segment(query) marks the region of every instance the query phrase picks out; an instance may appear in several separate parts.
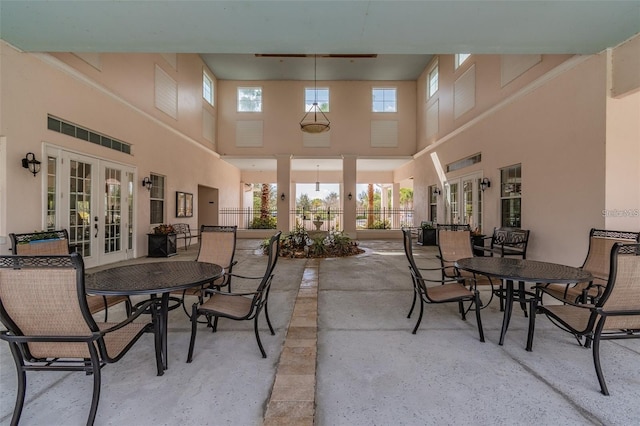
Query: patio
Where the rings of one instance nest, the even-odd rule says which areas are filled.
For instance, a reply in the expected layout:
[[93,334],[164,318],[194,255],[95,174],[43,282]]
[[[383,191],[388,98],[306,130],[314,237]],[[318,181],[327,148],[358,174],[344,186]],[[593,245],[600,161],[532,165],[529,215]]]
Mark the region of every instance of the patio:
[[[504,346],[497,345],[502,317],[495,300],[482,313],[486,342],[479,342],[473,314],[463,323],[452,304],[426,306],[422,324],[416,335],[410,334],[418,313],[406,319],[412,296],[410,276],[401,241],[370,240],[359,243],[366,253],[355,257],[315,260],[281,258],[276,268],[269,309],[276,335],[270,336],[262,316],[261,337],[269,358],[261,359],[250,322],[220,321],[216,335],[199,330],[192,364],[185,364],[191,326],[182,309],[169,312],[169,368],[161,378],[155,375],[153,337],[146,334],[120,362],[103,368],[101,399],[95,424],[176,425],[180,424],[237,425],[283,424],[350,425],[499,424],[596,424],[623,425],[635,423],[640,416],[640,407],[637,403],[640,373],[637,367],[640,344],[638,340],[604,342],[601,349],[604,373],[612,396],[600,394],[590,350],[579,349],[574,338],[551,325],[545,317],[538,317],[533,352],[525,352],[527,320],[516,307]],[[306,373],[307,362],[316,363],[315,406],[304,393],[298,392],[298,399],[279,404],[288,407],[287,417],[273,417],[263,421],[269,403],[283,395],[272,391],[300,284],[310,285],[305,269],[318,267],[317,358],[312,349],[301,355],[297,373]],[[27,397],[21,425],[84,425],[88,413],[92,380],[81,373],[33,373],[27,376]],[[0,344],[0,423],[9,425],[15,396],[15,369],[6,343]],[[238,239],[235,273],[261,276],[266,260],[256,249],[260,241]],[[419,266],[436,266],[436,247],[413,246]],[[196,246],[168,260],[177,261],[196,258]],[[308,408],[316,406],[314,419],[308,415]],[[295,386],[290,387],[289,396],[296,396]],[[159,261],[143,258],[132,262]],[[287,371],[296,374],[295,365]]]

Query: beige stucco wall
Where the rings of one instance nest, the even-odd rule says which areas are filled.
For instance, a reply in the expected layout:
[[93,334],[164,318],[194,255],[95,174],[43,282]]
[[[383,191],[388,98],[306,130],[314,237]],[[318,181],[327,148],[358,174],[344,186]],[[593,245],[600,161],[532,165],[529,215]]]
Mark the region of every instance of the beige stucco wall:
[[[2,198],[6,215],[0,222],[0,234],[5,236],[10,232],[26,232],[44,228],[43,205],[46,187],[42,172],[35,178],[21,167],[21,159],[31,150],[41,161],[44,157],[44,146],[48,144],[87,155],[132,166],[136,171],[136,256],[146,256],[146,234],[149,230],[149,194],[139,185],[142,177],[154,173],[166,176],[165,222],[180,222],[189,222],[194,228],[198,226],[197,214],[192,219],[175,218],[175,190],[197,194],[198,184],[219,189],[219,207],[236,207],[239,203],[240,171],[221,161],[202,137],[202,105],[199,110],[196,105],[202,102],[202,65],[199,59],[191,60],[180,55],[177,75],[180,105],[192,105],[180,111],[178,120],[163,117],[164,113],[154,110],[153,81],[153,69],[162,59],[160,55],[105,55],[102,74],[82,73],[52,55],[22,53],[0,41],[1,93],[1,112],[0,135],[6,138],[6,160],[2,165],[6,172],[6,192]],[[47,113],[132,144],[132,156],[118,152],[58,133],[47,130]],[[9,245],[0,241],[0,252],[7,253]],[[152,71],[143,78],[138,75],[142,69]],[[197,213],[197,198],[193,209]],[[117,77],[105,75],[113,72]],[[69,64],[74,56],[69,55]]]
[[[430,154],[435,153],[443,165],[481,151],[483,161],[472,166],[447,174],[445,179],[451,179],[478,171],[493,182],[493,186],[484,192],[484,230],[489,231],[500,224],[500,168],[520,163],[522,167],[522,227],[532,230],[528,258],[580,265],[587,251],[587,236],[590,228],[605,226],[601,212],[605,205],[605,198],[606,60],[606,55],[597,55],[586,58],[576,57],[542,81],[513,96],[501,107],[488,110],[467,122],[466,126],[451,133],[421,153],[416,160],[414,180],[416,189],[439,182]],[[417,220],[425,220],[427,209],[426,191],[417,190],[414,194]],[[444,216],[444,204],[440,195],[439,216]],[[476,79],[479,94],[485,82],[480,78]],[[420,116],[418,127],[425,124]],[[478,76],[483,74],[478,63]]]

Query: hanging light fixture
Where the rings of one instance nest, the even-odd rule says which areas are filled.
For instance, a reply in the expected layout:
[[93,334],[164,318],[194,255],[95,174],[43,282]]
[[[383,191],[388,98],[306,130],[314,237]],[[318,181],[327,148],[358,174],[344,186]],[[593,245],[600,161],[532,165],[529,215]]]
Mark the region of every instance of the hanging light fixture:
[[317,174],[315,186],[315,191],[320,191],[319,173],[319,165],[317,165]]
[[[316,75],[317,71],[316,60],[317,55],[314,55],[314,103],[305,114],[300,122],[300,127],[303,132],[314,134],[322,133],[330,130],[330,122],[318,105],[317,100],[317,82]],[[313,113],[313,120],[307,118],[312,111]],[[318,120],[318,112],[321,116],[322,119]]]

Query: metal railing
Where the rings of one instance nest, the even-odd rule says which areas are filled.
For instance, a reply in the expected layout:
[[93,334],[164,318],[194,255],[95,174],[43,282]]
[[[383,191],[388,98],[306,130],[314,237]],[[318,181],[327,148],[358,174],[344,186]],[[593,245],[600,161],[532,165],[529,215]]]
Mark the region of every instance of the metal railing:
[[[356,208],[356,229],[399,229],[403,227],[413,227],[413,209],[378,209]],[[344,213],[342,209],[322,208],[316,209],[293,209],[289,211],[291,231],[297,226],[301,226],[310,231],[316,230],[327,231],[333,229],[344,230]],[[231,226],[235,225],[240,229],[276,229],[278,210],[274,209],[267,212],[262,212],[258,209],[248,208],[241,209],[237,208],[222,208],[219,213],[219,219],[220,225]]]

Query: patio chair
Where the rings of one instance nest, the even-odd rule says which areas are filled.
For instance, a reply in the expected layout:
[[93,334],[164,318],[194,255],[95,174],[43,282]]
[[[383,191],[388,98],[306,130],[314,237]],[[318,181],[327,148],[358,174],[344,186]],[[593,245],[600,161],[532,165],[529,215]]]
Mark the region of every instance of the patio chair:
[[[587,336],[585,347],[592,346],[594,364],[601,391],[605,395],[609,395],[602,371],[599,352],[601,340],[617,339],[640,338],[640,244],[627,244],[615,243],[610,252],[610,271],[607,283],[602,294],[597,300],[595,304],[576,304],[568,302],[562,305],[537,305],[537,312],[544,314],[556,325],[575,336],[580,344],[581,336]],[[530,338],[533,339],[533,332]]]
[[198,317],[204,315],[207,319],[207,323],[211,325],[211,317],[215,318],[212,327],[213,332],[217,332],[218,317],[226,318],[238,321],[253,320],[256,339],[263,358],[267,356],[260,339],[258,327],[258,320],[260,312],[264,310],[267,323],[271,334],[275,335],[268,313],[268,298],[274,270],[279,256],[279,240],[282,232],[278,232],[270,238],[268,246],[268,259],[265,274],[261,277],[250,277],[234,274],[228,274],[237,279],[250,280],[260,280],[255,292],[239,293],[223,292],[218,289],[205,289],[204,294],[211,296],[199,305],[199,303],[193,303],[191,316],[192,328],[187,363],[192,361],[198,322]]
[[[72,252],[69,242],[68,234],[66,229],[52,231],[25,233],[20,234],[10,233],[9,235],[12,246],[12,253],[16,255],[25,255],[29,256],[44,255],[66,255]],[[89,310],[93,314],[104,310],[104,321],[108,322],[108,308],[109,308],[124,302],[127,316],[131,315],[132,307],[129,297],[125,296],[110,296],[86,295]]]
[[[93,425],[98,406],[101,382],[101,369],[105,364],[118,362],[150,325],[150,321],[139,323],[133,321],[153,303],[149,301],[134,314],[121,323],[96,323],[91,314],[85,297],[84,266],[81,256],[77,253],[64,256],[0,256],[0,319],[6,330],[0,332],[0,339],[7,341],[16,366],[18,378],[17,395],[11,424],[17,426],[24,406],[26,390],[26,371],[81,371],[93,376],[93,395],[87,425]],[[159,354],[156,350],[156,361]]]
[[198,255],[195,261],[202,262],[213,263],[222,266],[226,273],[224,276],[207,285],[194,287],[189,289],[171,292],[180,295],[180,302],[186,314],[190,317],[190,313],[184,301],[185,296],[197,296],[201,304],[203,302],[203,288],[215,288],[219,290],[226,286],[228,291],[231,291],[231,274],[233,267],[238,262],[233,260],[235,255],[236,242],[237,236],[237,226],[202,225],[200,229],[200,245]]
[[482,240],[490,240],[490,246],[478,245],[474,247],[477,250],[484,251],[486,255],[492,256],[497,255],[501,257],[510,256],[518,256],[525,260],[527,250],[530,231],[518,228],[506,227],[494,228],[492,236],[483,238]]
[[552,284],[538,285],[537,290],[542,293],[545,293],[561,301],[588,303],[589,302],[594,303],[601,296],[608,281],[610,265],[610,255],[612,247],[617,243],[627,244],[640,243],[640,232],[618,231],[591,228],[589,235],[589,249],[582,268],[590,272],[594,278],[591,282],[578,283],[573,285],[561,284]]
[[[484,336],[479,306],[480,302],[479,294],[475,286],[470,289],[467,288],[456,279],[449,280],[443,279],[434,280],[423,277],[420,271],[425,270],[417,267],[413,256],[412,247],[412,238],[410,230],[403,228],[403,237],[406,257],[408,261],[414,288],[414,296],[420,298],[420,315],[411,334],[416,334],[422,320],[425,304],[436,303],[458,303],[458,308],[463,320],[466,320],[466,313],[474,304],[476,307],[475,312],[480,341],[484,343]],[[469,308],[465,308],[464,302],[471,302]],[[427,286],[427,283],[437,283],[441,285]]]
[[486,285],[490,286],[491,294],[489,301],[481,304],[481,308],[489,305],[493,298],[494,293],[498,295],[502,294],[502,282],[499,280],[498,288],[495,288],[493,282],[490,277],[477,275],[473,273],[455,268],[455,262],[460,259],[474,257],[471,240],[471,234],[469,229],[459,230],[448,230],[443,228],[438,230],[438,238],[439,258],[441,262],[442,279],[452,279],[463,280],[471,286]]

